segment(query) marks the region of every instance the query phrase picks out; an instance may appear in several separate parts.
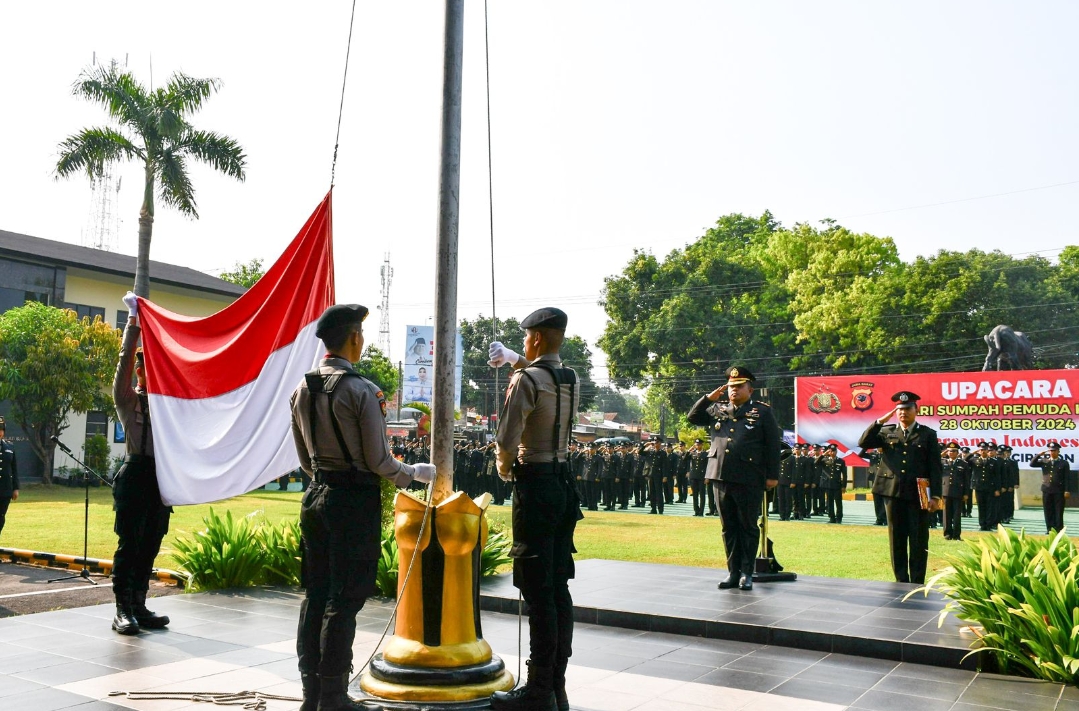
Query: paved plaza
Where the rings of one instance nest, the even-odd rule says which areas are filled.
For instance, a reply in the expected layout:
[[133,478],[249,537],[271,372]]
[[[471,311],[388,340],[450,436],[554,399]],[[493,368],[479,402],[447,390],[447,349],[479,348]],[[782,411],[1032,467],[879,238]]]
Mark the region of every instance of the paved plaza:
[[[600,711],[699,711],[703,709],[771,711],[910,711],[988,711],[992,710],[1059,711],[1079,709],[1079,690],[1061,685],[890,660],[594,624],[578,624],[568,678],[573,709]],[[183,700],[133,700],[109,696],[112,691],[228,691],[255,690],[277,695],[300,695],[294,648],[295,626],[301,594],[294,590],[273,588],[155,598],[150,607],[173,618],[170,629],[121,638],[108,628],[113,606],[102,605],[0,619],[0,708],[21,711],[139,709],[167,711],[215,707]],[[484,635],[513,672],[517,670],[518,619],[511,614],[484,612]],[[392,608],[389,602],[372,600],[360,614],[355,652],[360,664],[376,646]],[[269,701],[270,710],[297,709],[298,702]]]

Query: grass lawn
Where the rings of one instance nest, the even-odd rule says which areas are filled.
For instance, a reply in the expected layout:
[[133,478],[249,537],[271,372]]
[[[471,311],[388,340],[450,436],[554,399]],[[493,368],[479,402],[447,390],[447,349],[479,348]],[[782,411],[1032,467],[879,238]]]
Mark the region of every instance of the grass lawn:
[[[664,517],[590,511],[576,530],[577,559],[598,558],[716,568],[724,566],[720,520],[708,517]],[[805,575],[891,580],[886,528],[882,527],[770,521],[769,530],[778,560],[787,569]],[[19,501],[12,503],[0,541],[2,547],[81,555],[83,524],[83,489],[34,486],[22,490]],[[220,514],[230,510],[235,518],[257,512],[273,522],[298,515],[300,492],[258,491],[212,504],[176,507],[156,565],[176,570],[171,547],[177,535],[190,534],[203,528],[202,520],[211,506]],[[91,488],[89,557],[111,559],[117,539],[112,531],[111,490]],[[929,568],[936,571],[945,565],[940,554],[958,550],[964,543],[944,541],[939,528],[931,532]],[[497,507],[490,512],[490,519],[503,528],[509,528],[509,507]],[[964,531],[964,538],[974,539],[980,533]]]

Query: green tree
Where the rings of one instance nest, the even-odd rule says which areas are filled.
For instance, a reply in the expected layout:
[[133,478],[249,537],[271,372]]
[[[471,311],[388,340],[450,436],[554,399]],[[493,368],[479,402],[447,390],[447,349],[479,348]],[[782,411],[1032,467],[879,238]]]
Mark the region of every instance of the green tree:
[[[491,414],[504,396],[510,372],[504,368],[498,373],[496,392],[495,370],[487,365],[489,343],[496,339],[515,352],[523,353],[523,339],[524,333],[517,318],[499,319],[493,324],[491,318],[480,315],[474,320],[463,319],[459,326],[462,339],[462,407],[472,407],[487,415]],[[592,377],[592,354],[586,341],[578,336],[567,336],[560,351],[564,364],[576,371],[580,381],[580,408],[585,410],[591,407],[596,393],[596,387]]]
[[108,67],[98,66],[85,69],[73,86],[73,95],[103,106],[114,125],[85,128],[60,143],[58,161],[55,170],[57,177],[66,177],[82,171],[92,178],[101,176],[106,165],[128,160],[139,160],[144,170],[143,199],[139,217],[139,233],[134,292],[143,297],[149,297],[149,256],[155,210],[155,196],[165,204],[192,218],[198,218],[194,187],[190,179],[189,161],[202,162],[232,178],[244,181],[246,157],[238,142],[227,136],[194,128],[188,121],[189,116],[198,112],[209,97],[220,89],[221,80],[213,78],[195,78],[176,71],[161,88],[149,90],[128,72],[121,72],[113,61]]
[[249,263],[245,264],[238,262],[235,264],[233,270],[223,272],[218,276],[223,280],[249,288],[255,284],[265,273],[262,260],[258,258],[254,258]]
[[398,368],[384,355],[380,349],[373,345],[367,345],[359,363],[354,364],[356,371],[373,382],[381,388],[387,400],[391,399],[397,391],[400,384]]
[[626,423],[640,421],[642,413],[641,404],[638,398],[631,393],[624,393],[610,386],[601,386],[597,388],[593,408],[598,411],[617,413],[619,422]]
[[118,358],[121,336],[119,331],[99,318],[79,320],[74,311],[58,309],[29,301],[25,306],[14,308],[0,315],[0,398],[11,402],[10,419],[19,425],[27,436],[32,450],[44,466],[44,482],[51,485],[54,448],[52,437],[60,435],[68,427],[68,414],[95,410],[111,411],[114,407],[109,393]]

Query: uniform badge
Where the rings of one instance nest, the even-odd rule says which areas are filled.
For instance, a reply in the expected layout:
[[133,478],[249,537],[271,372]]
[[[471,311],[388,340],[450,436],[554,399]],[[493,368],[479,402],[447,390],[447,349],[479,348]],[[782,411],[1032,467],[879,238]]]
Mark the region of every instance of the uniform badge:
[[384,420],[387,416],[387,403],[384,394],[382,390],[378,390],[376,395],[379,399],[379,404]]

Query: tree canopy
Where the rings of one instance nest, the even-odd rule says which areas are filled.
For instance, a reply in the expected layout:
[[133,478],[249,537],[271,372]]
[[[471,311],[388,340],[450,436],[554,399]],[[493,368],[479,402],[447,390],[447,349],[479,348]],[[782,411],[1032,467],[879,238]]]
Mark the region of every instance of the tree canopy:
[[156,199],[190,217],[198,219],[195,190],[190,177],[190,161],[205,163],[217,171],[241,181],[245,179],[246,156],[237,140],[218,133],[197,129],[189,123],[188,117],[200,111],[206,100],[221,88],[221,80],[214,78],[196,78],[177,71],[160,87],[150,90],[113,62],[106,66],[96,66],[85,69],[71,89],[74,95],[100,105],[107,113],[112,125],[85,128],[61,141],[55,170],[57,177],[67,177],[82,172],[93,178],[102,176],[106,165],[131,160],[141,162],[144,175],[143,198],[139,219],[139,238],[134,292],[149,298],[149,253]]
[[356,371],[376,384],[383,392],[386,399],[391,399],[397,391],[399,386],[399,369],[383,353],[379,348],[373,345],[368,345],[364,350],[359,363],[354,364]]
[[1055,264],[1038,255],[1008,255],[998,251],[944,251],[904,263],[891,238],[852,232],[832,220],[784,228],[767,212],[757,218],[738,214],[726,215],[690,245],[660,258],[637,250],[620,273],[606,279],[602,302],[610,321],[598,344],[606,352],[613,384],[649,386],[644,415],[647,422],[664,403],[680,417],[698,397],[722,382],[722,372],[732,364],[744,365],[756,375],[783,424],[791,424],[794,376],[851,372],[911,372],[980,370],[986,351],[983,336],[999,323],[1026,332],[1034,342],[1038,368],[1064,367],[1079,349],[1079,332],[1074,316],[1079,305],[1079,248],[1066,247]]
[[0,398],[11,402],[10,419],[19,425],[27,436],[31,449],[44,465],[44,481],[50,484],[55,445],[51,438],[59,435],[68,427],[68,414],[97,410],[112,412],[111,385],[118,359],[121,337],[120,332],[97,317],[78,319],[74,311],[57,309],[33,301],[0,314]]
[[246,264],[237,262],[232,270],[222,272],[219,276],[220,279],[249,288],[255,284],[265,274],[265,270],[262,259],[254,258]]

